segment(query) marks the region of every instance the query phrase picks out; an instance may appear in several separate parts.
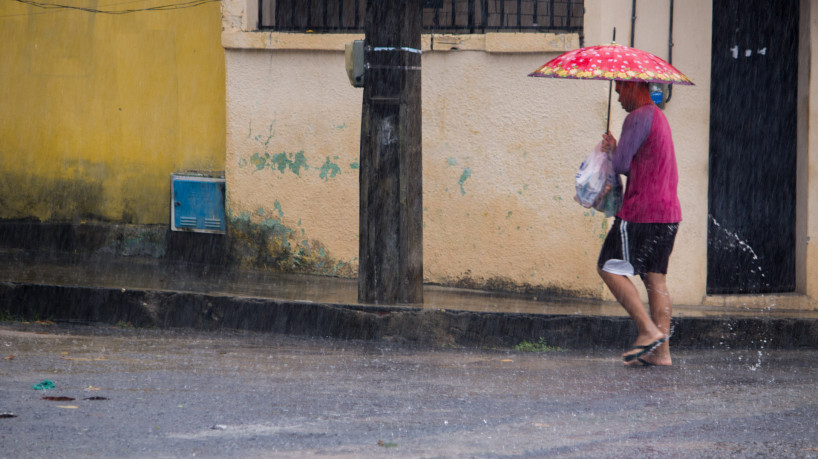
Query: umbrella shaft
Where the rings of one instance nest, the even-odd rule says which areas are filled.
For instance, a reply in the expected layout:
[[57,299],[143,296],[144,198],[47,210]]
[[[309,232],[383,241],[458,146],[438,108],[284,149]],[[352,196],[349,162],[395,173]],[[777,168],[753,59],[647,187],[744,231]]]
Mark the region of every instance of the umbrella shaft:
[[606,129],[605,133],[610,133],[609,129],[610,127],[610,119],[611,107],[612,89],[613,81],[609,81],[609,91],[608,104],[606,125]]

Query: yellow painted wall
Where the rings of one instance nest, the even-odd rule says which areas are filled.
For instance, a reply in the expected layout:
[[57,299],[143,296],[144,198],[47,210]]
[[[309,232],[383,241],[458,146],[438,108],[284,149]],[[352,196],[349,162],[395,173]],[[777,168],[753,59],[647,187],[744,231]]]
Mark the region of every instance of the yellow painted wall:
[[[95,220],[142,224],[169,223],[169,175],[183,169],[224,170],[224,50],[220,44],[221,18],[218,1],[191,8],[112,15],[64,9],[42,9],[11,1],[0,2],[0,188],[0,219],[34,218],[43,221],[72,221]],[[107,8],[143,8],[163,4],[157,0],[152,0]],[[71,5],[103,8],[98,2],[82,1]]]

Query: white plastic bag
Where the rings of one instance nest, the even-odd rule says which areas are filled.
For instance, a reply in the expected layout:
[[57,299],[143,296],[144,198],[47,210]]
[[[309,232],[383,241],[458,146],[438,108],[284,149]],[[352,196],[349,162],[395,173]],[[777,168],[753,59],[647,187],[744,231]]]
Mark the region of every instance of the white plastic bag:
[[619,175],[614,172],[612,162],[606,153],[601,151],[601,141],[582,163],[576,176],[576,193],[575,200],[587,208],[594,208],[605,213],[606,217],[614,216],[622,205],[622,187]]

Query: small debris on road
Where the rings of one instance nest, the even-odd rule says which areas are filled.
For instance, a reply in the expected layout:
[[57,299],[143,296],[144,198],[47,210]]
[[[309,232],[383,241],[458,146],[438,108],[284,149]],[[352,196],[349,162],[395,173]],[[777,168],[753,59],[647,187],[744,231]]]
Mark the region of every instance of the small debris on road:
[[51,381],[46,379],[39,383],[32,386],[33,390],[40,390],[55,389],[56,385]]

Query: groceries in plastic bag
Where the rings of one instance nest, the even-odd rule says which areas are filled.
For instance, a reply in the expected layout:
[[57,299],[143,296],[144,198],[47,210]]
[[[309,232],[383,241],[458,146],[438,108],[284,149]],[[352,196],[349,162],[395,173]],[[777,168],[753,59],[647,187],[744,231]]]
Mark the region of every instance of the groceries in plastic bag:
[[606,217],[615,216],[622,204],[622,184],[619,175],[614,172],[611,160],[606,153],[601,151],[601,141],[582,163],[576,177],[576,193],[575,200],[580,203],[583,207],[595,209],[605,213]]

